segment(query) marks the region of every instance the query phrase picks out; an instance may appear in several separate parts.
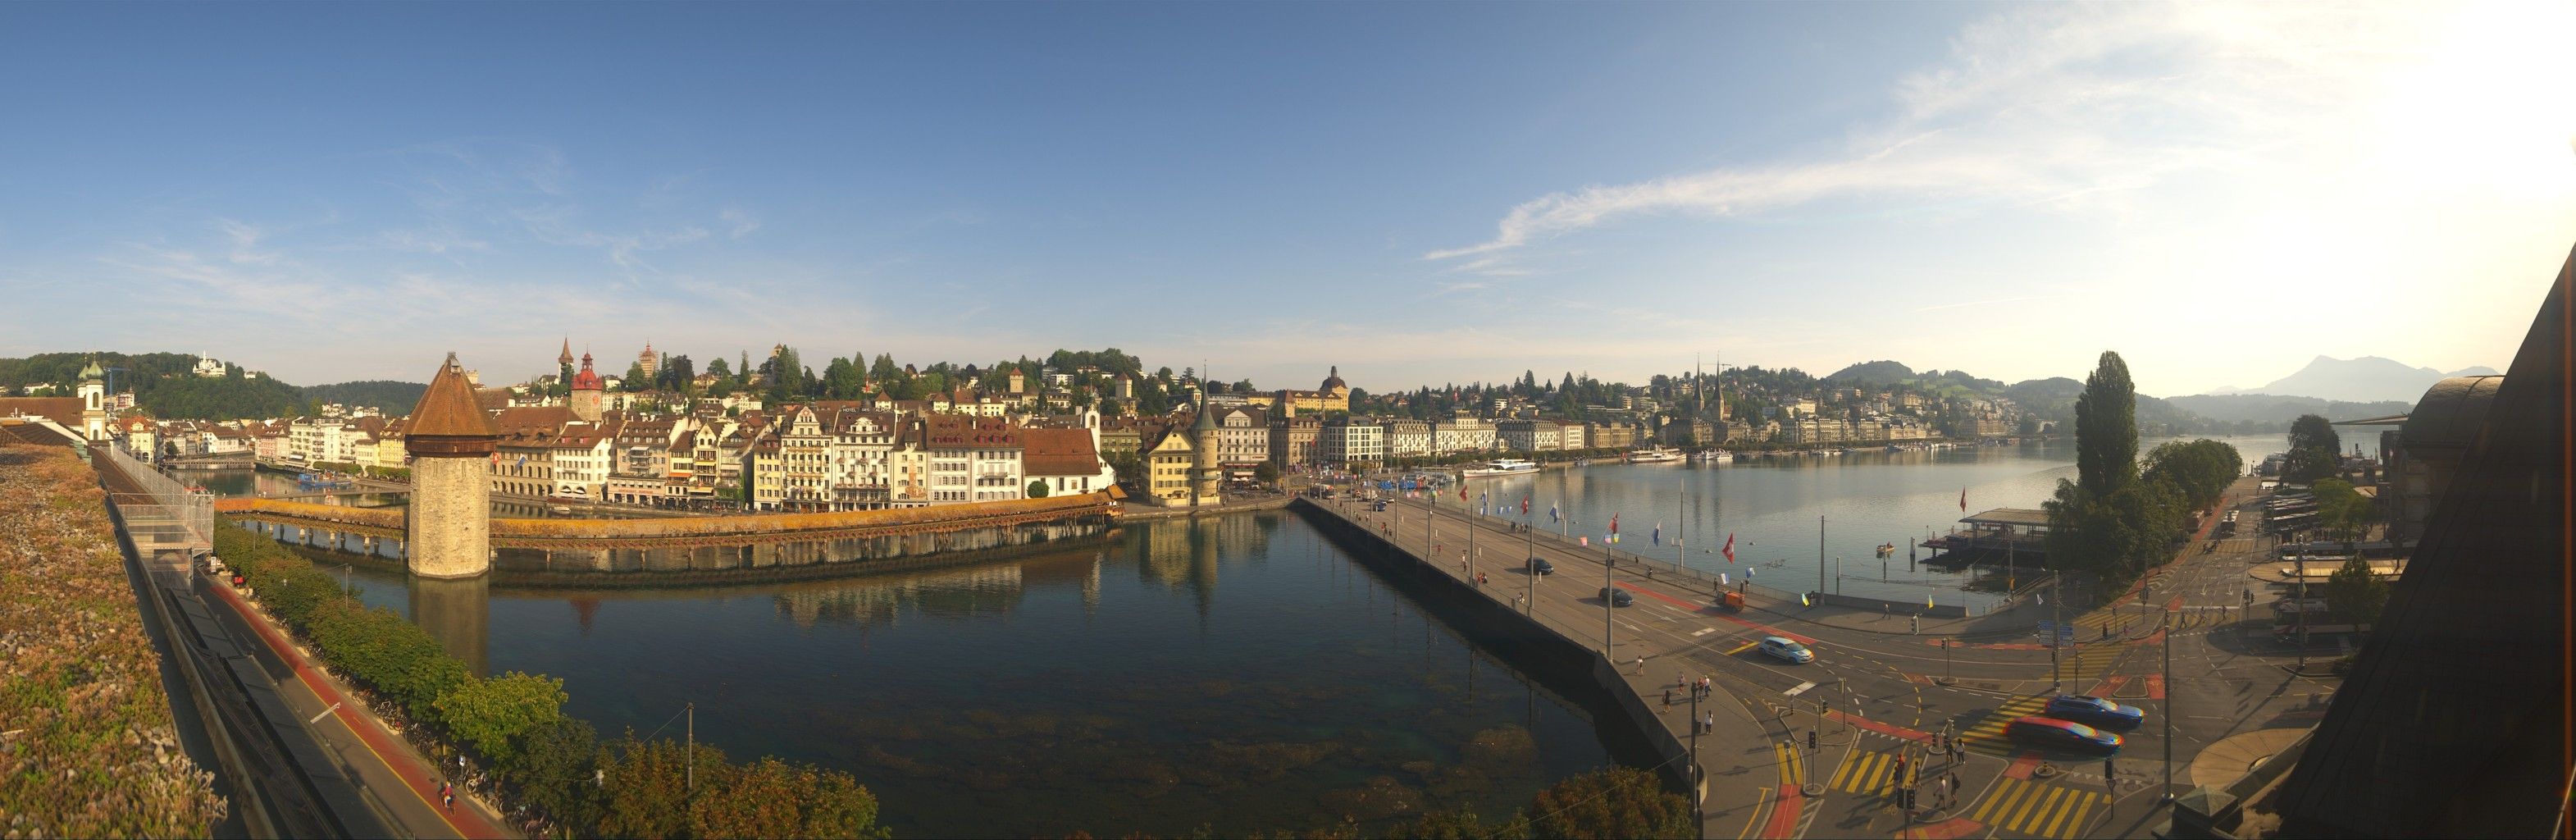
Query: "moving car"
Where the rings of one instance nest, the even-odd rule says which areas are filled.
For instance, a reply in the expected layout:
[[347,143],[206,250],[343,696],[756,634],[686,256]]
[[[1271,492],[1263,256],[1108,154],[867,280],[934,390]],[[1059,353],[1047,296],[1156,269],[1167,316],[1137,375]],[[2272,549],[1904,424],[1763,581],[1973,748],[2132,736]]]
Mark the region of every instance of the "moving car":
[[1555,570],[1551,562],[1543,558],[1533,556],[1528,559],[1526,570],[1532,575],[1541,576],[1552,574]]
[[2134,730],[2143,723],[2143,711],[2138,707],[2120,704],[2104,698],[2082,695],[2060,695],[2051,699],[2040,712],[2041,716],[2075,722],[2098,728],[2122,731]]
[[1609,600],[1613,606],[1622,607],[1631,606],[1633,602],[1633,597],[1626,589],[1604,588],[1598,593],[1598,597]]
[[2100,731],[2081,723],[2049,717],[2030,716],[2016,719],[2007,726],[2006,735],[2012,740],[2047,749],[2082,752],[2107,756],[2117,754],[2123,742],[2122,736]]
[[1794,640],[1776,636],[1763,638],[1756,649],[1761,653],[1794,664],[1805,664],[1813,661],[1814,655],[1810,650]]

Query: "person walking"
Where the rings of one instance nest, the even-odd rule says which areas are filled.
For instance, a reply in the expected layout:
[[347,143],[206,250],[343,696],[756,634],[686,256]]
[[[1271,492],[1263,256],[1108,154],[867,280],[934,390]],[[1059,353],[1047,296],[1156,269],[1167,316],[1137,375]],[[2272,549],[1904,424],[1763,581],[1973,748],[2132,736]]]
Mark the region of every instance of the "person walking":
[[1706,713],[1703,722],[1703,733],[1713,734],[1714,730],[1714,713],[1711,711]]
[[1635,661],[1636,673],[1641,676],[1645,674],[1646,666],[1646,662],[1644,656],[1638,656]]
[[1673,706],[1672,690],[1668,688],[1664,691],[1663,698],[1663,706],[1667,711]]

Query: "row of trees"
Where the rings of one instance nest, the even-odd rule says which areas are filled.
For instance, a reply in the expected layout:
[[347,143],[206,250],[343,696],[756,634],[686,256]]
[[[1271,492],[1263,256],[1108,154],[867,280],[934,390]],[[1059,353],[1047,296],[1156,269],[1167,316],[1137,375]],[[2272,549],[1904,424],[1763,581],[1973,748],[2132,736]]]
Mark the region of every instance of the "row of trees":
[[[601,745],[592,725],[561,711],[568,698],[560,680],[517,672],[487,678],[475,676],[432,637],[390,609],[364,607],[332,578],[278,544],[240,528],[220,527],[217,553],[244,575],[276,618],[303,636],[332,666],[394,705],[416,725],[426,726],[478,757],[528,805],[540,809],[576,836],[660,837],[790,836],[807,837],[879,837],[876,799],[847,774],[767,759],[737,766],[708,746],[691,753],[667,739],[646,742],[629,733],[617,741]],[[685,781],[689,762],[699,765],[694,790]]]
[[2325,417],[2308,413],[2293,420],[2289,435],[2289,450],[2285,457],[2282,472],[2283,479],[2296,482],[2311,482],[2337,475],[2342,463],[2339,436]]
[[2090,571],[2104,592],[2120,591],[2147,571],[2172,559],[2174,544],[2184,536],[2191,512],[2217,503],[2241,471],[2242,459],[2232,446],[2211,440],[2169,443],[2150,453],[2144,472],[2138,467],[2134,388],[2126,364],[2115,352],[2104,352],[2076,401],[2077,479],[2060,481],[2052,499],[2043,504],[2048,514],[2047,562],[2053,569]]
[[1613,767],[1572,777],[1540,791],[1518,814],[1498,824],[1485,823],[1472,811],[1430,812],[1392,836],[1422,840],[1520,840],[1524,838],[1687,838],[1700,836],[1688,799],[1665,791],[1654,775],[1633,768]]

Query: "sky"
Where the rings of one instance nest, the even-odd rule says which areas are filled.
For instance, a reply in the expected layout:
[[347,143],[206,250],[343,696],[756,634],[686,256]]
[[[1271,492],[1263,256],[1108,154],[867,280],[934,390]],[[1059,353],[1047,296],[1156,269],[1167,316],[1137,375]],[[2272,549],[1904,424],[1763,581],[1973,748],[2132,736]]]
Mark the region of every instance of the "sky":
[[936,4],[18,4],[0,5],[0,356],[92,349],[209,353],[297,384],[380,378],[425,381],[446,351],[504,381],[549,372],[565,338],[619,372],[645,343],[705,361],[785,343],[813,362],[857,352],[966,363],[1105,346],[1267,387],[1313,387],[1328,366],[1370,391],[1575,372],[1632,382],[1707,360],[1824,372],[1875,358],[2005,380],[2084,375],[2102,350],[2121,352],[2143,394],[2262,385],[2322,356],[2376,355],[2440,369],[2506,365],[2576,234],[2576,22],[2572,4]]

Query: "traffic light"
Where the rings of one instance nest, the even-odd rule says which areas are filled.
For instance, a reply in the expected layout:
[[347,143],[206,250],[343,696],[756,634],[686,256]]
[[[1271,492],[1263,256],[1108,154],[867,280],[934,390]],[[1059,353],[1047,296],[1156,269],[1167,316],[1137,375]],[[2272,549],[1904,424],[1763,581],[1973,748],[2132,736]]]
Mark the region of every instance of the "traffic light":
[[1900,809],[1910,811],[1916,808],[1916,788],[1912,786],[1898,787]]
[[2104,764],[2104,775],[2107,779],[2116,777],[2115,760],[2106,756]]
[[1807,746],[1811,751],[1818,749],[1818,734],[1815,729],[1811,729],[1807,734]]

